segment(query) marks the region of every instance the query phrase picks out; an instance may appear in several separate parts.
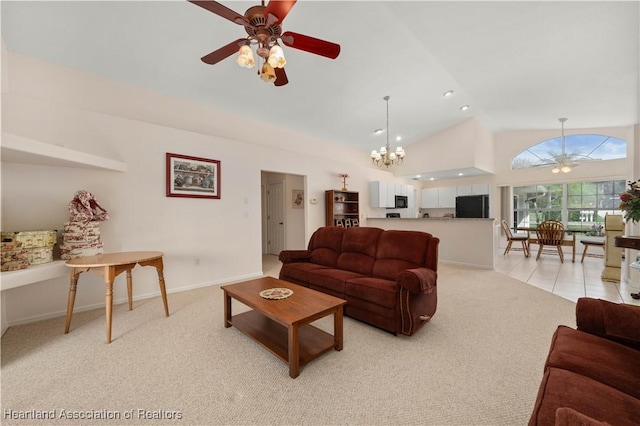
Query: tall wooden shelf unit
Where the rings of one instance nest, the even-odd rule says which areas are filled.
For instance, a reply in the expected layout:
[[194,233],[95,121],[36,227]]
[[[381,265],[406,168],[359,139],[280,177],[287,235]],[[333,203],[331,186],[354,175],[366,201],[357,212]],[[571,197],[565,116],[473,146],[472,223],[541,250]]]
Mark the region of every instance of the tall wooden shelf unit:
[[336,190],[325,190],[326,219],[326,226],[345,226],[343,227],[359,226],[359,192]]

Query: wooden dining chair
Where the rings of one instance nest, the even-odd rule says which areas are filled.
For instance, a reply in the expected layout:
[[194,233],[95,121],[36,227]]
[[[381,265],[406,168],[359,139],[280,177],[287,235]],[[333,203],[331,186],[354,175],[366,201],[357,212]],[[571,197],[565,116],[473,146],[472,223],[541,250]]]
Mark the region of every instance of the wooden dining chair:
[[[522,245],[522,250],[526,258],[530,256],[529,243],[529,236],[525,234],[513,234],[506,220],[502,220],[501,223],[507,239],[507,245],[503,254],[504,256],[511,250],[513,242],[520,242]],[[519,248],[514,248],[514,250],[519,250]]]
[[540,223],[536,229],[536,235],[538,240],[539,248],[536,261],[539,259],[545,246],[550,246],[555,247],[562,263],[564,260],[564,254],[562,248],[564,240],[565,229],[563,224],[561,222],[553,220],[548,220]]

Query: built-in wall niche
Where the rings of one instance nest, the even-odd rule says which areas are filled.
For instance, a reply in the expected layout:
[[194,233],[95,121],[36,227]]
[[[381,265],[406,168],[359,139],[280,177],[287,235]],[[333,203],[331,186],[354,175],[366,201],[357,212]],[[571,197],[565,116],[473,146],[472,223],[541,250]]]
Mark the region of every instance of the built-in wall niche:
[[[12,134],[2,133],[1,162],[52,166],[59,167],[74,167],[107,170],[119,172],[124,172],[128,169],[124,162],[106,158],[35,140]],[[37,265],[31,265],[26,269],[14,271],[8,271],[0,273],[0,290],[5,290],[59,277],[68,276],[70,272],[68,267],[66,267],[63,260],[55,260],[55,261]],[[10,200],[3,200],[3,202],[10,202]]]

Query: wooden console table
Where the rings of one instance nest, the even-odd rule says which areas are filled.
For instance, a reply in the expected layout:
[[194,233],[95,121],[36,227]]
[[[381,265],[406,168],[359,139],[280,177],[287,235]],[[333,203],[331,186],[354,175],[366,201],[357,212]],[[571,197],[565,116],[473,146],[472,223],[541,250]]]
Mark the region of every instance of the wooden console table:
[[132,281],[131,270],[138,264],[142,266],[152,266],[156,268],[158,276],[160,289],[164,304],[165,316],[169,317],[169,312],[163,273],[163,253],[154,251],[141,251],[137,252],[125,252],[109,253],[72,259],[66,262],[65,266],[72,267],[65,328],[65,335],[69,332],[75,299],[77,284],[79,276],[82,272],[92,270],[100,274],[104,277],[106,288],[106,341],[108,345],[111,341],[111,331],[113,299],[113,284],[116,276],[126,271],[129,309],[133,310],[132,299]]

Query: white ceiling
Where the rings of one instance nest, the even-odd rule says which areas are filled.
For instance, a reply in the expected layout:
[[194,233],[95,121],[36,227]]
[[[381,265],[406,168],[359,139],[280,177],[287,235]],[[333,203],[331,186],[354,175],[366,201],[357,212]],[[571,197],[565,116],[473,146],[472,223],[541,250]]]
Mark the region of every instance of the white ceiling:
[[[2,36],[8,50],[59,64],[266,121],[362,149],[367,153],[384,145],[386,136],[373,136],[373,129],[386,127],[386,108],[383,96],[389,95],[391,145],[396,146],[395,135],[402,135],[405,149],[412,143],[473,116],[493,131],[558,128],[558,117],[569,117],[566,129],[633,125],[639,121],[639,2],[551,1],[444,2],[428,1],[298,1],[283,23],[283,29],[341,44],[341,55],[334,60],[286,47],[288,86],[277,87],[262,82],[253,70],[238,67],[233,56],[213,66],[202,63],[199,58],[246,34],[243,28],[189,2],[181,1],[1,1]],[[224,1],[220,2],[241,14],[256,2]],[[445,99],[441,94],[454,89],[454,95]],[[470,108],[462,113],[460,106],[469,104]]]

